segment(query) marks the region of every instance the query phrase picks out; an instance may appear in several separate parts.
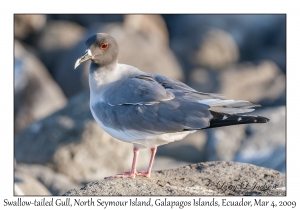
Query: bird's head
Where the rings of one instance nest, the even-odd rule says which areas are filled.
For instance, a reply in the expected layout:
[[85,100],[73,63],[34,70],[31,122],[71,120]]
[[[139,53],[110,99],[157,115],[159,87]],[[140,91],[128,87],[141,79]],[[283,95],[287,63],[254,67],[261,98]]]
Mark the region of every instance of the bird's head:
[[90,60],[94,63],[99,65],[100,66],[105,66],[117,61],[118,53],[119,50],[118,45],[116,41],[113,37],[108,34],[103,33],[99,33],[97,34],[92,36],[87,39],[85,43],[87,48],[84,54],[84,55],[77,59],[74,69],[75,69],[82,63],[88,60]]

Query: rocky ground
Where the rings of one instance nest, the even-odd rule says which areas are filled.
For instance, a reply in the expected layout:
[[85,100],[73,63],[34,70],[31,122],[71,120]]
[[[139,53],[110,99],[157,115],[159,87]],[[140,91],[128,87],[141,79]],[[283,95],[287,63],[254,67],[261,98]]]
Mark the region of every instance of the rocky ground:
[[64,194],[67,196],[97,196],[101,195],[144,196],[160,195],[164,196],[169,195],[223,195],[236,195],[240,196],[245,195],[251,196],[255,195],[268,196],[286,196],[285,185],[286,179],[284,174],[277,171],[248,164],[233,162],[206,162],[202,163],[193,164],[175,169],[156,171],[152,173],[150,178],[140,177],[133,179],[107,179],[90,183],[79,189],[73,189]]
[[[16,161],[15,170],[15,185],[18,192],[28,195],[61,195],[71,189],[78,189],[88,183],[100,180],[107,176],[129,170],[132,159],[132,145],[115,140],[107,134],[96,124],[90,112],[87,74],[89,66],[88,62],[73,71],[75,61],[85,50],[84,40],[94,33],[105,32],[112,34],[117,40],[120,46],[119,62],[135,66],[147,72],[162,74],[182,81],[199,91],[221,93],[232,99],[240,99],[249,100],[262,105],[252,115],[261,115],[269,118],[270,122],[266,124],[241,125],[198,131],[181,141],[159,147],[153,168],[159,170],[175,169],[193,163],[208,161],[232,161],[248,163],[276,170],[282,173],[286,173],[286,94],[285,15],[177,15],[15,15],[14,115],[15,121],[14,157]],[[151,152],[142,149],[138,161],[138,169],[146,169]],[[155,171],[153,177],[163,175]]]

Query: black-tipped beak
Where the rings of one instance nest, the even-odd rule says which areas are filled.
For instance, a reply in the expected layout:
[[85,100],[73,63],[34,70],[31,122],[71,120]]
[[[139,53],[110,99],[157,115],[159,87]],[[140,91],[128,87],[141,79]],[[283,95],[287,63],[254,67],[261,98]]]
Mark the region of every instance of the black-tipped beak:
[[82,63],[88,60],[91,60],[93,57],[90,50],[88,49],[86,50],[84,55],[78,59],[77,60],[75,64],[74,69],[75,69]]

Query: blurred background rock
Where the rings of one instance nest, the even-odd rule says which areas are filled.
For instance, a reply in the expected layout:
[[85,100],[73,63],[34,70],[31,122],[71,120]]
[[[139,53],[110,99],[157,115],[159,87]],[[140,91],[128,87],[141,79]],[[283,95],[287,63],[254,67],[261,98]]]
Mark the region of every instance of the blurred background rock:
[[[232,99],[244,99],[263,105],[252,114],[269,117],[271,122],[264,124],[240,125],[199,131],[178,142],[159,147],[154,164],[154,170],[174,168],[191,163],[218,160],[230,160],[249,163],[274,169],[284,173],[286,169],[286,49],[286,15],[70,15],[54,15],[15,15],[14,36],[15,59],[14,66],[14,118],[15,139],[14,146],[15,168],[15,195],[61,195],[73,188],[78,188],[88,182],[95,181],[111,175],[129,170],[132,157],[132,145],[114,139],[107,134],[95,123],[89,109],[88,71],[89,63],[85,63],[74,71],[75,60],[85,52],[84,41],[91,35],[101,32],[109,33],[116,38],[120,46],[119,62],[135,66],[144,71],[168,76],[184,82],[199,91],[221,93]],[[138,160],[138,169],[146,169],[150,156],[149,151],[143,150]]]

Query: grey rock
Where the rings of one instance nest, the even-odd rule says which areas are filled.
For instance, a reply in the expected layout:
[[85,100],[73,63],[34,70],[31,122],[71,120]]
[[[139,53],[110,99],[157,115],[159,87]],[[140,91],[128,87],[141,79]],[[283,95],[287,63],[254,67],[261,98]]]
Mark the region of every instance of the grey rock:
[[41,195],[51,195],[51,194],[43,184],[33,177],[23,172],[17,170],[14,174],[14,195],[30,195],[34,196]]
[[43,28],[46,24],[46,15],[39,14],[39,15],[33,14],[35,15],[27,14],[15,14],[14,17],[14,37],[20,39],[24,39],[28,37],[30,35],[37,33],[43,29]]
[[38,48],[43,51],[52,51],[59,50],[68,49],[72,47],[78,43],[83,37],[85,32],[85,29],[81,26],[73,22],[63,21],[55,21],[51,20],[53,21],[49,21],[42,32],[39,37],[38,44]]
[[204,162],[190,165],[175,169],[151,172],[151,178],[140,177],[133,179],[108,179],[90,183],[79,189],[73,189],[63,195],[70,196],[89,196],[112,195],[132,196],[171,195],[173,196],[178,195],[236,195],[240,196],[245,195],[258,195],[267,196],[271,195],[282,196],[286,195],[285,187],[286,179],[284,175],[277,171],[270,169],[260,167],[249,164],[233,162]]
[[202,92],[207,92],[209,93],[218,92],[219,90],[220,85],[218,79],[217,80],[219,72],[220,71],[211,71],[207,69],[203,68],[195,67],[197,68],[192,69],[189,74],[188,80],[189,85],[196,90],[198,90]]
[[[73,182],[66,176],[62,174],[54,172],[53,170],[48,167],[42,165],[34,164],[18,164],[15,168],[16,170],[28,175],[34,178],[44,185],[51,193],[53,195],[61,195],[67,192],[69,189],[82,187],[82,186]],[[40,194],[38,195],[42,195],[44,194]]]
[[160,156],[156,155],[153,165],[152,169],[155,170],[162,170],[173,169],[184,166],[190,164],[190,162],[181,161],[176,159],[165,156]]
[[235,154],[239,151],[242,140],[246,137],[246,125],[234,125],[236,126],[231,126],[225,127],[215,128],[207,130],[207,140],[206,142],[204,152],[205,150],[205,160],[211,161],[220,160],[232,160],[235,156]]
[[86,87],[87,82],[82,82],[82,76],[84,72],[78,70],[74,71],[74,64],[76,60],[76,56],[79,57],[84,51],[84,44],[79,42],[83,39],[86,31],[83,27],[75,23],[67,21],[54,21],[52,20],[46,25],[37,42],[38,44],[39,55],[42,61],[44,62],[52,76],[68,98]]
[[239,58],[239,51],[238,47],[233,38],[229,33],[223,30],[217,29],[211,29],[205,34],[197,52],[196,53],[196,62],[202,66],[212,69],[223,69],[237,62]]
[[[224,14],[220,15],[201,15],[193,14],[181,15],[164,15],[170,34],[171,48],[185,68],[189,68],[193,63],[192,56],[198,50],[198,46],[202,43],[206,33],[214,28],[217,28],[225,31],[233,37],[239,49],[241,61],[260,61],[264,59],[269,59],[276,63],[285,72],[286,56],[276,57],[268,53],[269,50],[285,52],[286,44],[286,15],[282,14],[272,15],[264,15],[242,14],[228,15]],[[265,49],[269,49],[268,51],[263,50]]]
[[244,63],[233,66],[221,72],[219,78],[221,85],[220,89],[221,93],[232,99],[246,100],[258,103],[263,102],[262,104],[263,106],[270,105],[274,105],[277,100],[283,97],[285,102],[285,88],[286,84],[285,79],[285,75],[281,72],[279,68],[274,62],[270,61],[263,61],[257,66],[250,63]]
[[96,23],[100,23],[117,22],[122,22],[123,20],[123,15],[119,14],[79,14],[81,15],[75,14],[52,14],[54,15],[49,15],[50,17],[51,18],[55,20],[63,20],[73,22],[75,22],[83,26],[88,27]]
[[[52,159],[52,164],[55,170],[65,174],[73,180],[83,183],[101,179],[107,176],[113,175],[127,171],[131,168],[132,158],[133,154],[132,149],[133,148],[132,144],[122,142],[114,139],[101,129],[96,122],[92,121],[90,122],[86,122],[81,138],[74,143],[62,144],[56,151]],[[145,170],[150,159],[150,155],[144,156],[141,151],[138,159],[137,168],[139,169],[143,168]],[[144,152],[150,152],[148,151],[143,151]]]
[[[175,160],[180,162],[191,163],[196,163],[201,161],[205,161],[205,157],[204,146],[205,146],[207,137],[205,131],[198,131],[194,133],[189,135],[182,140],[174,142],[158,147],[157,154],[158,157],[165,157],[172,158],[175,162]],[[179,165],[176,167],[178,167],[183,165]]]
[[157,44],[161,44],[165,46],[169,45],[169,35],[166,24],[163,18],[159,15],[125,15],[124,18],[124,25],[126,28],[130,28],[135,31],[144,34],[151,42],[155,42]]
[[15,99],[15,105],[14,109],[15,113],[15,132],[17,132],[35,121],[43,118],[51,114],[61,108],[66,104],[66,99],[58,85],[53,81],[46,68],[39,59],[25,49],[21,43],[16,40],[15,41],[15,91],[14,95]]
[[262,115],[268,117],[271,121],[263,126],[260,126],[256,124],[248,125],[247,130],[248,136],[242,141],[239,149],[234,159],[235,161],[252,163],[253,164],[264,167],[272,168],[279,171],[284,172],[286,171],[286,106],[280,106],[282,107],[270,108],[264,110],[256,111],[254,115]]
[[[54,170],[67,176],[73,181],[80,183],[84,183],[101,179],[102,177],[113,175],[130,170],[133,155],[132,148],[132,144],[119,141],[114,139],[102,130],[94,120],[91,114],[89,104],[89,92],[83,92],[83,93],[71,99],[66,107],[51,116],[36,122],[27,129],[23,130],[15,138],[14,154],[18,163],[22,163],[41,164],[49,166]],[[150,151],[141,151],[138,161],[138,169],[146,170],[150,157]]]
[[261,124],[238,125],[211,129],[207,130],[207,139],[204,150],[205,152],[204,160],[214,161],[217,160],[222,160],[244,162],[260,166],[274,169],[284,173],[286,165],[286,156],[285,149],[286,140],[285,135],[286,131],[285,126],[286,125],[285,118],[286,114],[284,105],[279,107],[259,109],[252,113],[245,113],[249,115],[259,115],[264,116],[270,119],[269,123]]

